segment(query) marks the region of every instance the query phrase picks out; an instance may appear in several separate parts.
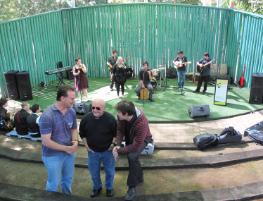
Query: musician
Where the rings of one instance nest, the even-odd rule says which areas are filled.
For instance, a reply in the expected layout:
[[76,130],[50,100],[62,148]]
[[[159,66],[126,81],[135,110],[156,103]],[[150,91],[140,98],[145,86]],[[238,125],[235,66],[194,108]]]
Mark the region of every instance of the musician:
[[184,52],[183,51],[179,51],[177,55],[177,59],[176,57],[173,62],[177,70],[178,82],[178,87],[180,91],[183,91],[184,87],[185,79],[186,68],[188,63],[187,61],[187,57],[184,56]]
[[115,65],[114,64],[112,72],[113,74],[113,78],[115,81],[115,83],[117,91],[117,95],[119,96],[120,89],[121,87],[122,97],[124,94],[124,85],[126,81],[126,67],[124,63],[124,59],[122,57],[118,57],[118,58]]
[[210,73],[211,59],[209,58],[209,54],[210,53],[206,52],[204,54],[203,60],[202,58],[198,63],[197,61],[197,66],[200,70],[199,69],[200,74],[199,81],[198,79],[198,84],[196,90],[193,92],[198,93],[199,93],[203,82],[204,82],[204,88],[202,92],[205,93],[206,93],[207,87],[208,82],[210,78]]
[[148,69],[149,65],[147,61],[146,60],[143,64],[143,68],[144,69],[140,70],[139,75],[139,83],[136,89],[136,93],[139,99],[140,97],[140,92],[142,88],[147,88],[149,91],[149,100],[152,101],[153,101],[152,95],[153,93],[153,87],[150,81],[151,76],[151,72],[149,68]]
[[110,72],[111,85],[110,86],[111,91],[113,90],[113,86],[115,82],[114,79],[113,74],[112,70],[113,72],[113,68],[117,61],[117,52],[118,51],[114,50],[112,52],[112,57],[108,58],[107,64]]
[[87,69],[85,65],[81,63],[81,59],[80,58],[76,58],[78,59],[75,59],[76,64],[74,65],[72,70],[74,77],[75,88],[77,92],[79,92],[81,96],[83,95],[85,100],[86,98],[87,100],[87,90],[88,86],[87,73]]

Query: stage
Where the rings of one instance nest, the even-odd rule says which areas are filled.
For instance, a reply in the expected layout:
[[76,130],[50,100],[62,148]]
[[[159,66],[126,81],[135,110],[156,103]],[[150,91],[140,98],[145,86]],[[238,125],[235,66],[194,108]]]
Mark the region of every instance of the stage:
[[[251,104],[248,103],[249,95],[249,88],[239,88],[231,85],[227,97],[227,106],[218,106],[213,104],[214,98],[214,86],[210,85],[208,87],[207,94],[197,93],[193,93],[197,85],[190,81],[186,81],[185,94],[182,95],[177,89],[177,79],[167,79],[167,87],[159,87],[155,90],[153,98],[154,98],[154,102],[144,101],[138,100],[138,99],[134,91],[138,82],[138,79],[127,80],[125,87],[125,95],[122,97],[117,97],[116,90],[110,91],[108,78],[89,78],[88,103],[95,98],[104,98],[106,101],[106,110],[114,114],[116,113],[114,107],[121,99],[129,100],[134,102],[136,106],[143,109],[147,116],[150,122],[154,123],[177,122],[189,122],[194,121],[188,114],[188,107],[198,105],[209,104],[211,112],[209,118],[195,119],[198,121],[219,119],[244,114],[258,110],[263,109],[263,105]],[[56,83],[54,82],[43,88],[33,88],[33,100],[29,101],[31,104],[36,103],[40,105],[42,109],[44,109],[55,102],[56,96]],[[65,80],[66,84],[73,86],[73,81]],[[80,100],[80,97],[76,98]]]

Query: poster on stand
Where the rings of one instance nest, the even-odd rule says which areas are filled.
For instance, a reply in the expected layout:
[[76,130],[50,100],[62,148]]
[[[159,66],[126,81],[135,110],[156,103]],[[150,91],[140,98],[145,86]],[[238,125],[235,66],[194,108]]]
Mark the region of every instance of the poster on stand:
[[228,84],[228,80],[222,79],[217,79],[216,81],[214,97],[214,103],[215,105],[219,105],[226,106],[227,102],[227,98]]

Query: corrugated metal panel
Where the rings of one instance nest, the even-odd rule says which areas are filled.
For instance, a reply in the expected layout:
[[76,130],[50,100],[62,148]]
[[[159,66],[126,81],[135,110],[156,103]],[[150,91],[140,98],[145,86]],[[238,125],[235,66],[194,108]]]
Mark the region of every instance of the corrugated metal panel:
[[[263,17],[226,9],[220,9],[209,7],[167,4],[129,4],[119,5],[104,5],[63,10],[39,15],[5,23],[0,24],[0,59],[1,73],[12,69],[29,70],[32,84],[36,85],[42,81],[50,81],[56,78],[43,75],[47,69],[55,68],[56,61],[63,61],[64,65],[73,65],[76,57],[80,56],[88,67],[89,77],[103,77],[108,76],[106,61],[113,49],[117,49],[120,55],[127,59],[129,64],[134,67],[137,74],[143,60],[148,60],[152,68],[162,64],[171,64],[178,50],[183,50],[188,58],[192,62],[187,71],[192,72],[195,68],[195,64],[202,56],[204,51],[210,52],[211,57],[215,59],[217,63],[227,63],[231,75],[237,79],[240,77],[244,64],[247,64],[246,80],[250,81],[251,73],[263,71],[262,49],[263,45]],[[0,80],[3,86],[3,75]]]

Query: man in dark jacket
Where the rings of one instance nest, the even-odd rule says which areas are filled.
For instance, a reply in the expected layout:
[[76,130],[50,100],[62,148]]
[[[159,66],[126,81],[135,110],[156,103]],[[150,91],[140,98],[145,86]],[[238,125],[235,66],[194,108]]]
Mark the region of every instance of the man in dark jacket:
[[39,117],[40,110],[40,106],[38,104],[34,104],[31,108],[32,113],[28,116],[27,115],[27,119],[28,131],[31,137],[35,138],[39,138],[41,137],[38,123],[39,123],[39,121],[40,115]]
[[22,135],[27,135],[28,133],[27,118],[30,114],[29,111],[30,111],[30,107],[28,103],[27,102],[23,102],[21,105],[22,109],[15,114],[14,118],[14,122],[17,134]]
[[211,62],[212,62],[210,58],[209,59],[209,54],[210,53],[206,52],[204,54],[203,60],[202,58],[198,63],[197,61],[198,70],[200,74],[199,81],[198,79],[198,84],[196,90],[193,92],[199,93],[203,82],[204,82],[203,94],[204,93],[206,93],[207,87],[210,77],[210,70]]
[[[128,101],[122,101],[117,104],[116,108],[118,117],[117,128],[117,146],[114,147],[113,152],[115,159],[117,159],[119,154],[127,154],[129,165],[129,173],[127,181],[128,190],[124,200],[133,200],[136,195],[135,187],[139,184],[143,182],[143,174],[141,166],[139,161],[139,157],[142,151],[148,143],[152,142],[152,136],[150,132],[148,121],[143,112],[135,107],[133,103]],[[125,146],[123,147],[120,146],[123,139],[125,139]]]

